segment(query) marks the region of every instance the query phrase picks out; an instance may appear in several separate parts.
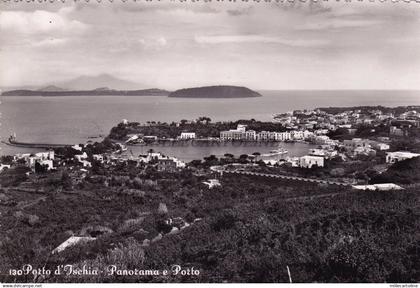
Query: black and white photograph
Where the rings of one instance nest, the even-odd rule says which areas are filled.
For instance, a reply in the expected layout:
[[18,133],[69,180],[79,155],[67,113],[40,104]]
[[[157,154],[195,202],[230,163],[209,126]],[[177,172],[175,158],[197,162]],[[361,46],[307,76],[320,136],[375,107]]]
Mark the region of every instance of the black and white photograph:
[[4,1],[0,3],[0,287],[60,287],[64,282],[78,288],[91,284],[131,285],[181,283],[272,283],[316,285],[349,283],[353,286],[371,284],[397,288],[417,288],[420,282],[420,1],[332,1],[114,0],[45,0]]

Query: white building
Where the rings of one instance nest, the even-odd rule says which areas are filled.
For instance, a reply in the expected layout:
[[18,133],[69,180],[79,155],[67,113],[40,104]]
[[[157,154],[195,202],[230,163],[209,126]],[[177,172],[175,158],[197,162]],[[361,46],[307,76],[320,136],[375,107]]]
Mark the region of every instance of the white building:
[[36,153],[35,156],[38,160],[54,160],[54,157],[55,155],[53,150],[50,151],[42,152],[40,152]]
[[288,141],[294,139],[294,137],[291,132],[287,131],[283,132],[276,132],[276,140],[279,141]]
[[243,136],[245,133],[235,130],[231,130],[227,131],[224,131],[220,132],[220,139],[225,141],[226,140],[239,140],[244,139],[244,136]]
[[248,140],[256,140],[257,134],[256,135],[256,131],[253,130],[249,130],[245,132],[245,139]]
[[223,140],[245,140],[246,138],[246,126],[244,125],[238,124],[236,129],[230,129],[232,130],[224,131],[220,132],[220,139]]
[[70,147],[73,148],[73,149],[78,151],[82,151],[83,148],[81,146],[77,144],[78,145],[74,145]]
[[325,135],[330,131],[327,129],[318,129],[314,131],[314,134],[317,135]]
[[311,139],[315,144],[324,145],[335,145],[337,142],[337,140],[333,140],[328,137],[329,136],[323,135],[313,135]]
[[92,167],[92,166],[91,162],[90,162],[86,160],[80,160],[82,161],[78,161],[84,166],[82,167]]
[[182,132],[180,136],[179,135],[179,139],[195,139],[196,137],[196,133],[194,132]]
[[270,159],[264,160],[264,159],[262,160],[266,165],[273,166],[280,163],[278,160]]
[[257,140],[261,141],[268,140],[275,140],[276,134],[275,136],[275,132],[266,131],[262,131],[258,133],[257,134]]
[[295,130],[290,132],[291,135],[294,140],[301,140],[305,139],[305,131],[301,130]]
[[45,159],[47,160],[37,160],[36,163],[37,161],[40,165],[45,166],[47,167],[47,171],[48,170],[54,169],[53,162],[53,160]]
[[299,167],[300,162],[300,158],[298,157],[286,157],[286,162],[291,164],[292,167]]
[[174,163],[175,161],[176,168],[184,168],[186,167],[186,163],[174,157],[169,157],[169,159],[171,159]]
[[87,153],[85,152],[81,153],[83,154],[78,154],[73,157],[77,160],[77,161],[83,165],[83,167],[92,167],[92,165],[90,161],[86,160],[88,157]]
[[[304,136],[304,132],[302,131],[292,131],[278,132],[266,131],[262,131],[258,133],[257,134],[256,139],[260,141],[268,140],[281,141],[287,141],[292,140],[299,139]],[[295,136],[293,135],[297,135],[297,139]],[[298,132],[300,133],[295,133]]]
[[386,155],[386,163],[394,163],[408,159],[414,158],[420,156],[420,154],[402,151],[399,151],[395,152],[388,152]]
[[237,128],[236,130],[241,132],[245,132],[246,130],[246,125],[240,124],[239,125],[238,123]]
[[391,126],[390,129],[390,135],[399,136],[405,136],[407,133],[408,132],[400,128],[393,126]]
[[299,167],[306,168],[311,168],[315,165],[318,167],[324,167],[324,157],[306,155],[299,158]]
[[78,154],[73,157],[80,162],[84,159],[87,159],[88,157],[87,153],[85,152],[81,153],[83,154]]
[[185,168],[186,166],[185,162],[182,161],[174,157],[171,157],[165,156],[160,153],[152,152],[153,153],[149,153],[146,155],[140,155],[139,158],[139,162],[148,163],[155,161],[160,165],[157,166],[162,167],[166,167],[171,168],[169,167],[178,168]]
[[0,172],[4,170],[5,169],[10,169],[11,167],[11,165],[4,164],[0,164]]
[[354,150],[356,148],[360,147],[367,148],[371,148],[370,140],[358,138],[354,138],[351,140],[344,140],[343,143],[346,149],[350,150]]
[[385,143],[375,142],[377,141],[372,141],[371,144],[372,148],[382,151],[388,150],[390,149],[390,145]]
[[98,161],[102,163],[104,160],[104,159],[103,155],[99,154],[93,154],[92,156],[94,160]]
[[360,190],[371,190],[375,191],[376,190],[381,191],[396,190],[400,190],[404,189],[400,186],[392,183],[383,183],[381,184],[362,185],[357,185],[351,186],[355,189]]
[[203,184],[207,185],[209,189],[211,189],[215,187],[221,186],[221,184],[218,179],[209,179],[208,181],[202,182]]
[[316,149],[311,149],[309,150],[309,154],[310,156],[314,156],[323,157],[323,158],[328,159],[334,157],[338,155],[338,153],[336,150],[332,150],[322,149],[314,148]]
[[376,154],[376,150],[373,149],[368,147],[355,147],[353,151],[354,155],[371,155],[375,156]]

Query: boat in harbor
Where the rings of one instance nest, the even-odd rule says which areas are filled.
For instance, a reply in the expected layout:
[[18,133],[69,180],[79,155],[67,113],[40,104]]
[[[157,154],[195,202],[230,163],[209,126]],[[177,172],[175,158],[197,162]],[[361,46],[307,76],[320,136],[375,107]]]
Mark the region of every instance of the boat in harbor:
[[278,147],[280,148],[273,150],[269,151],[269,153],[264,154],[260,155],[264,157],[276,156],[286,154],[289,152],[287,150],[280,146]]

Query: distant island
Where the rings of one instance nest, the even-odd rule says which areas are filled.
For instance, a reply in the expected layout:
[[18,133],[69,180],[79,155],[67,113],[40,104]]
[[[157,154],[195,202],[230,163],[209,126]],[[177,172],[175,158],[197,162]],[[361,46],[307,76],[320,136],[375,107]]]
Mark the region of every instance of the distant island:
[[261,97],[262,95],[257,92],[245,87],[233,86],[211,86],[181,89],[173,92],[161,89],[154,88],[150,89],[130,90],[121,90],[111,89],[107,87],[102,87],[91,90],[84,90],[66,89],[51,85],[50,85],[43,88],[35,90],[21,89],[6,91],[1,93],[2,96],[44,96],[48,97],[61,96],[165,96],[174,97],[197,98],[238,98]]
[[152,89],[132,90],[117,90],[109,89],[105,87],[98,88],[93,90],[67,90],[56,87],[49,86],[48,89],[30,90],[13,90],[4,92],[0,95],[5,96],[56,96],[168,96],[170,92],[165,90],[153,88]]
[[259,97],[263,96],[257,92],[245,87],[233,86],[207,86],[205,87],[188,88],[177,90],[169,94],[169,97],[175,97],[196,98],[238,98]]

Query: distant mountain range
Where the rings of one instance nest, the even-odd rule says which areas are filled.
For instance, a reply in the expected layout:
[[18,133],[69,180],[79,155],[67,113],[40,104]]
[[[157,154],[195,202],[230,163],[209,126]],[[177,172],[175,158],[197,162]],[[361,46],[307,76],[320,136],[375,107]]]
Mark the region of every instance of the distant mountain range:
[[147,85],[132,82],[130,81],[120,79],[108,74],[102,74],[95,76],[81,76],[74,79],[62,82],[54,85],[68,90],[93,90],[99,87],[110,87],[110,89],[121,90],[135,90],[144,89]]
[[2,91],[21,90],[28,90],[51,91],[53,92],[69,90],[76,91],[87,91],[96,89],[99,87],[110,87],[110,89],[119,90],[136,90],[145,89],[151,86],[120,79],[108,74],[101,74],[94,76],[80,76],[76,78],[65,81],[57,82],[53,83],[49,83],[43,86],[39,85],[9,86],[8,87],[4,86],[0,87]]
[[119,95],[126,96],[162,96],[177,97],[200,98],[234,98],[257,97],[262,96],[258,93],[245,87],[231,86],[212,86],[189,88],[182,89],[171,92],[166,90],[154,88],[150,89],[138,89],[142,85],[136,83],[120,79],[108,74],[102,74],[97,76],[81,76],[74,79],[56,84],[48,85],[41,88],[31,88],[27,86],[24,88],[9,90],[0,94],[3,96],[87,96],[91,95],[96,96],[115,96]]
[[236,98],[259,97],[263,96],[257,92],[245,87],[233,86],[228,86],[212,86],[189,88],[177,90],[169,94],[169,97],[175,97],[196,98]]

